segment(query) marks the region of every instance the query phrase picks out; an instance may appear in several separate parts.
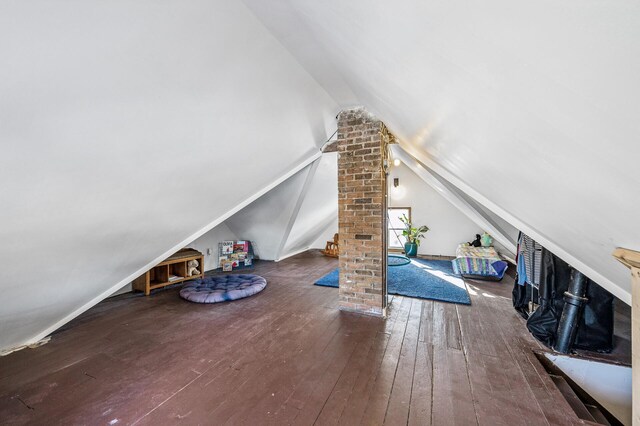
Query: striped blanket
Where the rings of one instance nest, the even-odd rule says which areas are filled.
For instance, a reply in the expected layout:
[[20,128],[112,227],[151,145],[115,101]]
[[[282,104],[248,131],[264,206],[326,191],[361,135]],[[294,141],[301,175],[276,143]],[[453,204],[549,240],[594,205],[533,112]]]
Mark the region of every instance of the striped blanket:
[[506,271],[508,264],[500,258],[496,250],[492,247],[474,247],[464,244],[460,244],[456,250],[456,259],[452,260],[452,266],[455,273],[463,275],[473,275],[501,279]]

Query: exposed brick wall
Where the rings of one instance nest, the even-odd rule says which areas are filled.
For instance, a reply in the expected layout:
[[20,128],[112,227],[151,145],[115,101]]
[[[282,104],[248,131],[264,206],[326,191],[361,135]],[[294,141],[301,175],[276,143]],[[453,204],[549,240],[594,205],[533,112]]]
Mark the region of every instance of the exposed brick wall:
[[380,132],[384,128],[384,124],[361,108],[341,112],[338,117],[338,163],[340,271],[339,286],[341,309],[381,316],[385,316],[384,289],[386,277],[385,244],[386,180],[383,165],[384,142]]

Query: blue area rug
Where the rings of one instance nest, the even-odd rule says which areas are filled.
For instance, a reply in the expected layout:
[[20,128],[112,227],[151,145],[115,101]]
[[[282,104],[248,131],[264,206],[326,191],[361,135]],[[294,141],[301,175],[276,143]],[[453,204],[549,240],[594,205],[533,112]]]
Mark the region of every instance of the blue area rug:
[[[440,260],[411,259],[411,263],[403,266],[388,267],[388,293],[398,295],[470,305],[471,301],[465,284],[461,276],[454,273],[450,261]],[[339,278],[339,269],[337,268],[317,281],[314,285],[338,288]]]

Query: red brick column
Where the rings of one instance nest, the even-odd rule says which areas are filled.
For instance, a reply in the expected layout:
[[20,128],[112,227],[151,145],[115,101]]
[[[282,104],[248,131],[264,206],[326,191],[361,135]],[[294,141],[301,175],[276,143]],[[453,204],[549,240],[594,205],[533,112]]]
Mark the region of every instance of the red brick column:
[[340,272],[339,279],[339,303],[341,309],[381,316],[385,316],[386,268],[385,244],[386,188],[386,176],[383,169],[384,142],[381,132],[385,124],[361,108],[341,112],[338,117],[338,163]]

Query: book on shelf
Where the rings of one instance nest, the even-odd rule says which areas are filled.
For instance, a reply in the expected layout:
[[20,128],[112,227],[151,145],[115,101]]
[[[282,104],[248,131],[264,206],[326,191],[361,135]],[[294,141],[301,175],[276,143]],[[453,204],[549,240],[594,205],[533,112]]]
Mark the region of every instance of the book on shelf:
[[236,241],[233,247],[233,252],[236,253],[244,252],[244,253],[248,252],[248,241],[242,240],[238,240],[240,241]]
[[253,253],[250,240],[239,240],[237,241],[224,241],[218,243],[219,249],[218,266],[225,272],[231,271],[235,268],[242,266],[251,266],[253,262]]
[[234,242],[232,241],[223,241],[221,244],[221,254],[232,254],[234,251]]
[[233,262],[228,260],[226,260],[222,262],[222,270],[225,272],[229,272],[233,270]]

